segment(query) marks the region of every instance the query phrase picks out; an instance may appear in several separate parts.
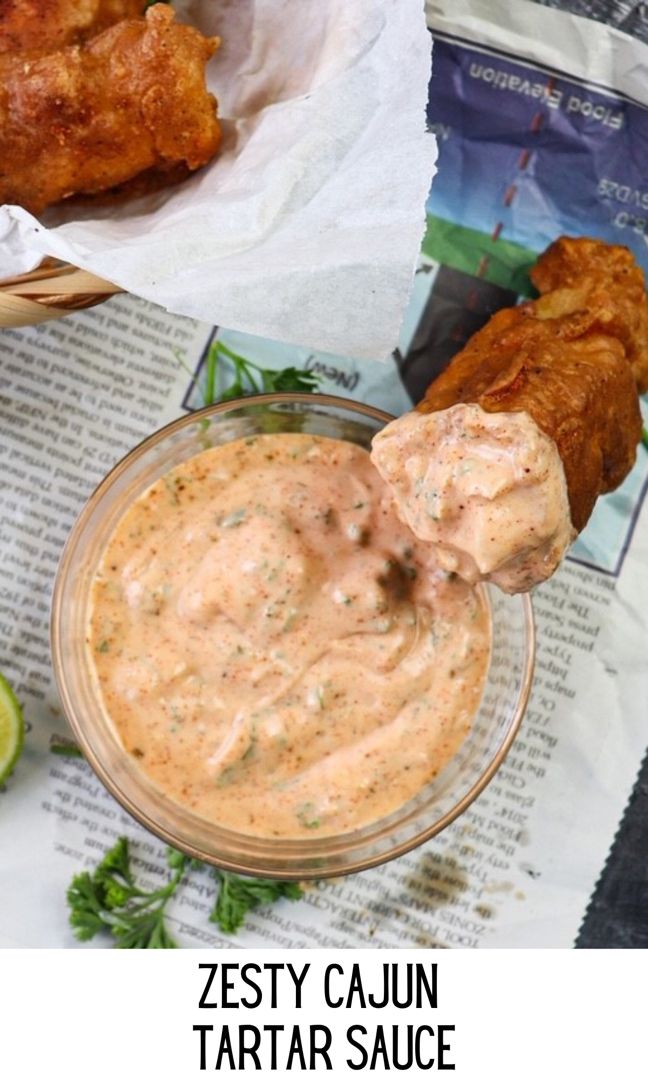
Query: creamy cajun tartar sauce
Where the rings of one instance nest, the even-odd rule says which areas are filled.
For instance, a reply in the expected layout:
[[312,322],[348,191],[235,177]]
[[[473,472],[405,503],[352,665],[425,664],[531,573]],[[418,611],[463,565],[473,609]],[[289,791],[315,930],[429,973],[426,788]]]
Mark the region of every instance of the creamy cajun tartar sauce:
[[254,436],[201,452],[163,476],[129,507],[109,540],[94,585],[88,644],[105,708],[127,752],[167,796],[208,820],[252,835],[283,838],[333,834],[368,824],[404,804],[443,768],[467,735],[483,689],[490,647],[489,619],[480,592],[436,566],[430,545],[415,539],[396,513],[393,499],[365,450],[346,441],[288,433]]
[[427,413],[412,411],[389,423],[373,438],[372,461],[392,491],[399,514],[417,537],[432,546],[437,564],[472,583],[487,579],[509,594],[528,590],[553,574],[575,535],[571,522],[566,480],[558,448],[527,413],[487,413],[478,405],[460,403],[447,409]]

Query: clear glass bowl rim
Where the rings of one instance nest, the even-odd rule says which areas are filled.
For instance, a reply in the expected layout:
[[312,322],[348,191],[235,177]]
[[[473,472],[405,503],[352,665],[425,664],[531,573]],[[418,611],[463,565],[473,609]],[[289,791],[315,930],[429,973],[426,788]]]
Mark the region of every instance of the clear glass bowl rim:
[[[526,593],[518,595],[523,611],[525,646],[524,666],[513,719],[499,748],[468,792],[446,813],[416,834],[382,852],[357,858],[354,862],[331,868],[252,868],[247,861],[221,857],[174,834],[162,826],[121,789],[91,745],[67,686],[60,631],[61,609],[66,577],[74,571],[72,560],[75,553],[76,540],[108,490],[141,456],[183,429],[229,412],[261,406],[300,404],[343,410],[385,424],[395,419],[392,414],[365,403],[335,395],[315,393],[279,392],[253,395],[222,402],[193,411],[168,423],[145,438],[114,465],[93,491],[78,516],[65,544],[56,573],[51,606],[50,639],[53,671],[64,713],[87,761],[104,786],[129,815],[155,836],[193,858],[236,873],[288,880],[311,880],[341,876],[366,870],[403,855],[431,839],[453,822],[469,807],[489,783],[504,761],[519,730],[532,688],[535,657],[535,625],[530,595]],[[310,846],[315,850],[328,841],[344,840],[344,834],[315,840]],[[281,845],[304,850],[306,842],[281,840]],[[241,834],[241,841],[254,842],[257,838]]]

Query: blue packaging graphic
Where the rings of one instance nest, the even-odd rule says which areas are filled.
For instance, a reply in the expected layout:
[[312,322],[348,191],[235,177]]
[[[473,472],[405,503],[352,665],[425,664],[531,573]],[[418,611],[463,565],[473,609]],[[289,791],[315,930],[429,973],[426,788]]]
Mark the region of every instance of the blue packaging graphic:
[[428,120],[440,139],[439,167],[428,208],[433,215],[514,243],[532,252],[541,252],[559,233],[578,235],[584,233],[630,247],[643,268],[648,271],[648,108],[624,96],[509,57],[445,35],[435,34],[434,64]]

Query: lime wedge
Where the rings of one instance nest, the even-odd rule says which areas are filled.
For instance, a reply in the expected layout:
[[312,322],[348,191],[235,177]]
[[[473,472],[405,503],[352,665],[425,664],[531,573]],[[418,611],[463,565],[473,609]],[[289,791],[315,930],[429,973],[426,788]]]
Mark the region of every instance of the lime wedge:
[[21,707],[11,687],[5,678],[0,673],[0,784],[9,777],[20,755],[23,746],[24,736],[24,721]]

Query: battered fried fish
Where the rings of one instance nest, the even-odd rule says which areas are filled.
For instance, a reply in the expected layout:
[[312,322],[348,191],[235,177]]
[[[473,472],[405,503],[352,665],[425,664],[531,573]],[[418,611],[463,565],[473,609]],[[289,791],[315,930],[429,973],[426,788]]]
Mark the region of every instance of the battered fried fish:
[[642,432],[637,390],[648,387],[648,307],[643,274],[628,249],[594,240],[561,237],[539,259],[530,276],[542,295],[539,299],[497,312],[432,384],[418,407],[422,412],[432,412],[460,402],[475,402],[486,412],[527,412],[541,429],[555,441],[565,470],[573,527],[579,532],[588,520],[598,495],[615,489],[631,469]]
[[16,203],[36,213],[74,193],[91,194],[121,185],[145,170],[177,171],[179,164],[193,170],[207,163],[217,151],[221,138],[215,98],[205,88],[205,65],[219,44],[217,39],[204,37],[196,29],[176,23],[171,8],[159,3],[148,9],[145,18],[123,20],[81,46],[72,45],[51,54],[32,58],[0,56],[0,203]]
[[643,274],[628,249],[593,240],[561,238],[541,256],[531,275],[541,298],[496,313],[432,384],[416,411],[394,421],[373,439],[372,460],[392,489],[400,515],[417,536],[434,544],[440,566],[471,581],[490,580],[508,592],[525,591],[553,574],[573,537],[585,526],[598,496],[619,486],[633,465],[642,428],[637,389],[648,386],[648,309]]
[[123,19],[142,15],[147,5],[147,0],[0,0],[0,54],[17,54],[21,52],[44,53],[59,49],[68,44],[81,42]]
[[648,391],[648,306],[644,276],[632,254],[625,246],[607,244],[593,239],[563,237],[552,244],[540,257],[530,275],[534,285],[543,296],[534,306],[540,319],[554,318],[580,311],[582,334],[596,330],[619,341],[633,370],[639,393]]

